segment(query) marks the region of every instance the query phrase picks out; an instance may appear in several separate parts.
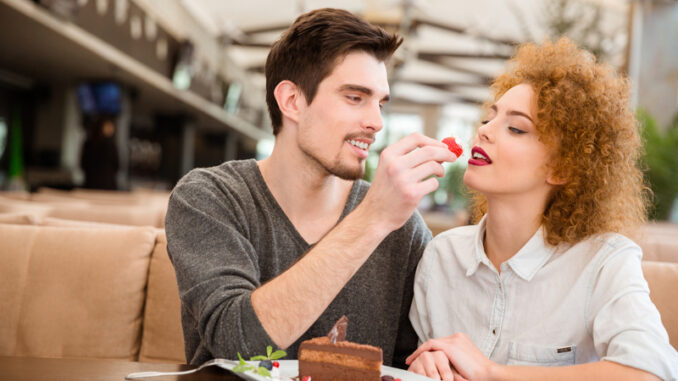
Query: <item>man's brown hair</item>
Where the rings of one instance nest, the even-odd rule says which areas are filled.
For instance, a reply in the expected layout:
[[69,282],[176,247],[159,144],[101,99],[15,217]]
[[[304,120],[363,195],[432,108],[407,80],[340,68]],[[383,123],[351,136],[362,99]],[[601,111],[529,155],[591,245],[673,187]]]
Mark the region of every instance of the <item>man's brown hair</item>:
[[325,8],[311,11],[298,17],[290,27],[272,47],[265,64],[266,86],[266,98],[275,136],[282,126],[282,115],[274,95],[274,90],[281,81],[288,80],[294,83],[300,88],[309,104],[314,100],[319,83],[330,74],[340,59],[349,53],[356,51],[365,51],[381,61],[385,61],[389,59],[402,42],[402,38],[386,31],[345,10]]

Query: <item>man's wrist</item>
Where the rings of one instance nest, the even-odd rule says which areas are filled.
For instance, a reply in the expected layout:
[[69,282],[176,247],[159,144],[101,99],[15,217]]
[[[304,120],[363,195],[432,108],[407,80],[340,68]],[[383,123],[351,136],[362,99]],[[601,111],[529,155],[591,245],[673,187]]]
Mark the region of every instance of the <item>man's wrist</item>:
[[395,229],[391,226],[387,220],[383,218],[377,213],[371,210],[365,202],[361,202],[350,215],[349,215],[355,224],[360,227],[367,234],[374,237],[378,237],[380,241],[382,240]]

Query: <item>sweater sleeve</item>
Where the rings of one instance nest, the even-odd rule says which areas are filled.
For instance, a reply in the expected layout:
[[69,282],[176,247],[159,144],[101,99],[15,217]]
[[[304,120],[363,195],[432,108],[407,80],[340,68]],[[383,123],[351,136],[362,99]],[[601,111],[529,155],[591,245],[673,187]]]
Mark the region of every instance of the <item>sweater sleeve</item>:
[[[182,322],[187,343],[187,359],[190,363],[195,353],[189,353],[189,347],[206,349],[214,358],[236,359],[238,351],[245,358],[264,352],[266,346],[273,343],[254,312],[250,298],[251,294],[260,284],[260,271],[258,265],[258,255],[250,241],[247,225],[239,216],[237,204],[226,191],[207,182],[193,181],[183,181],[175,188],[170,197],[166,219],[167,246],[169,255],[175,269],[182,306]],[[197,345],[189,345],[189,341],[197,342]]]
[[413,301],[414,287],[414,282],[417,266],[427,245],[433,236],[420,215],[416,210],[410,220],[413,229],[410,250],[410,258],[406,278],[404,285],[398,333],[394,353],[393,366],[406,369],[405,359],[417,348],[418,340],[417,334],[409,317],[410,307]]

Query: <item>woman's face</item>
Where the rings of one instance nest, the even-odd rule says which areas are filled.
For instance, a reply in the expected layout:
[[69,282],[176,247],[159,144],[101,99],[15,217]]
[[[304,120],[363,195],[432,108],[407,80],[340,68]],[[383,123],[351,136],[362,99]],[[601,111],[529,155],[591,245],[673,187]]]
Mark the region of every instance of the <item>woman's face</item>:
[[464,184],[488,197],[494,196],[523,195],[530,197],[542,196],[545,200],[553,184],[549,179],[547,165],[550,156],[547,147],[540,141],[535,125],[536,106],[535,93],[529,84],[520,84],[508,90],[490,109],[487,118],[479,129],[474,141],[471,158],[464,176]]

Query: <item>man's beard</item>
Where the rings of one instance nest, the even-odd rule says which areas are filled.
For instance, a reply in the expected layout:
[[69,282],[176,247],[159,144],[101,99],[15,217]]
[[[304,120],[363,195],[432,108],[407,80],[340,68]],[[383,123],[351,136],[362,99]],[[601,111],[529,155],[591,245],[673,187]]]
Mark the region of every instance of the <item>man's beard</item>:
[[[356,180],[361,179],[364,175],[365,171],[365,167],[361,164],[356,167],[350,167],[342,164],[340,160],[336,160],[336,162],[331,164],[322,162],[318,157],[301,146],[300,148],[305,155],[314,161],[322,167],[326,172],[330,174],[338,177],[345,180]],[[364,160],[361,161],[364,163]]]

